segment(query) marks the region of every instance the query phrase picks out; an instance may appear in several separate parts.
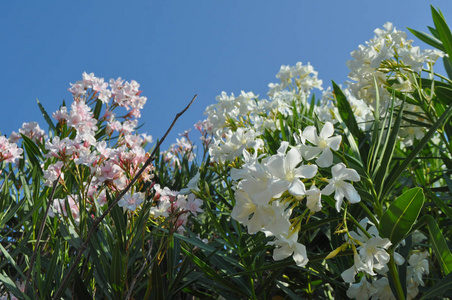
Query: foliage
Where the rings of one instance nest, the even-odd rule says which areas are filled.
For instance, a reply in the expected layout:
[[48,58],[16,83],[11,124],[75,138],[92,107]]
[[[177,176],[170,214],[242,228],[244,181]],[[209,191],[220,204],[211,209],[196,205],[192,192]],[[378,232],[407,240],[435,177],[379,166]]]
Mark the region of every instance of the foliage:
[[[83,73],[83,80],[71,85],[73,101],[68,108],[65,103],[51,117],[40,102],[37,103],[49,127],[47,134],[36,122],[27,123],[8,139],[0,137],[1,186],[0,199],[0,297],[26,299],[68,298],[97,299],[211,299],[341,299],[402,299],[451,297],[452,146],[450,142],[452,135],[452,35],[440,11],[432,8],[435,28],[429,28],[431,34],[409,29],[417,37],[438,50],[421,50],[389,23],[374,31],[376,36],[351,54],[354,59],[348,62],[350,82],[344,87],[334,83],[317,98],[312,89],[322,90],[322,83],[311,65],[282,66],[277,76],[279,83],[270,83],[267,99],[262,99],[250,92],[238,95],[222,93],[206,111],[207,119],[194,125],[201,132],[201,156],[186,131],[166,152],[160,149],[161,140],[154,144],[150,135],[138,135],[140,112],[147,99],[140,94],[138,82],[111,79],[109,84],[91,74]],[[441,56],[448,76],[434,73],[433,66]]]

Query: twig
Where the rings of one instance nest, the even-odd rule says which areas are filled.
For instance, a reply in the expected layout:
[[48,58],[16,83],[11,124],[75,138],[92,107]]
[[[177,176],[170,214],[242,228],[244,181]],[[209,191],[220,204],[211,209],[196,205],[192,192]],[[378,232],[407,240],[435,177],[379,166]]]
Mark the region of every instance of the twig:
[[93,225],[87,235],[85,242],[81,246],[79,250],[78,254],[73,263],[59,287],[59,288],[53,298],[53,300],[60,299],[73,272],[81,259],[83,253],[87,246],[89,242],[91,237],[96,230],[100,223],[120,200],[128,191],[141,175],[147,167],[155,159],[154,155],[168,135],[179,118],[181,116],[187,111],[194,101],[198,95],[195,95],[189,103],[181,112],[177,113],[173,121],[168,129],[164,135],[155,147],[150,156],[146,161],[143,166],[127,186],[124,190],[122,190],[112,203],[109,206],[102,215],[94,220]]
[[35,246],[30,262],[30,266],[28,271],[27,272],[27,277],[25,283],[24,291],[26,294],[29,283],[34,262],[36,258],[37,253],[39,249],[40,243],[41,238],[44,230],[45,224],[47,217],[55,192],[60,176],[58,176],[58,177],[53,183],[52,191],[51,192],[45,213],[45,214],[42,220],[38,234],[37,239]]

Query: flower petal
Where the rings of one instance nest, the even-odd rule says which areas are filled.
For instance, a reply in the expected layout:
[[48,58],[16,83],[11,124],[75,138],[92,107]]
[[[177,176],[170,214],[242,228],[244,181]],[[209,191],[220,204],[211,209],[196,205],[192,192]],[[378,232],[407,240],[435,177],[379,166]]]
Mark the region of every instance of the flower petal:
[[289,186],[288,189],[289,193],[295,196],[302,196],[306,194],[306,190],[305,186],[301,180],[297,178],[295,178]]
[[334,127],[332,123],[328,122],[326,122],[321,131],[319,135],[320,139],[326,140],[326,139],[334,134]]

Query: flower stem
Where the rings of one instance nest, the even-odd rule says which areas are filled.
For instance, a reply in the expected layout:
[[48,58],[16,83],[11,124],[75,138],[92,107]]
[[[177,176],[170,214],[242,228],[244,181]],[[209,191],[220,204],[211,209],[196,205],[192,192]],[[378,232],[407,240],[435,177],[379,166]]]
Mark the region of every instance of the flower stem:
[[392,250],[390,254],[390,262],[389,260],[388,266],[389,270],[396,294],[396,298],[400,300],[406,300],[400,280],[397,268],[395,263],[394,256],[394,250]]

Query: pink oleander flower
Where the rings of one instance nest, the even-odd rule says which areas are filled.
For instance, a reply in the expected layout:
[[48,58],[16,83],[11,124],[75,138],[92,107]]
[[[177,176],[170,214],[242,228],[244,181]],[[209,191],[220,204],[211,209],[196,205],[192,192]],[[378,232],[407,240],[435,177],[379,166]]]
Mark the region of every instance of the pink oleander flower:
[[41,129],[38,123],[36,122],[31,122],[27,123],[23,123],[21,130],[20,128],[18,132],[26,136],[32,140],[36,142],[37,141],[42,142],[46,137],[45,131]]
[[44,170],[43,175],[45,180],[46,180],[44,184],[47,186],[52,186],[55,180],[57,180],[60,176],[60,180],[64,180],[64,173],[62,173],[62,170],[64,166],[64,164],[62,161],[58,161],[54,164],[52,164],[48,166],[47,170]]
[[129,190],[118,203],[118,206],[128,210],[135,211],[138,206],[144,201],[144,194],[139,192],[132,194]]
[[17,162],[18,159],[22,158],[23,149],[19,148],[16,144],[9,141],[6,137],[2,136],[0,136],[0,162],[4,161],[6,163],[13,163]]
[[80,213],[78,203],[78,196],[74,195],[69,195],[67,199],[54,199],[53,204],[53,210],[49,211],[49,216],[54,217],[56,212],[57,213],[64,216],[68,216],[66,206],[66,201],[69,208],[72,216],[76,224],[78,225],[80,220]]
[[200,199],[196,198],[197,197],[193,194],[189,194],[187,198],[186,209],[190,212],[196,217],[197,215],[197,213],[201,213],[204,212],[200,207],[203,203],[204,202]]

